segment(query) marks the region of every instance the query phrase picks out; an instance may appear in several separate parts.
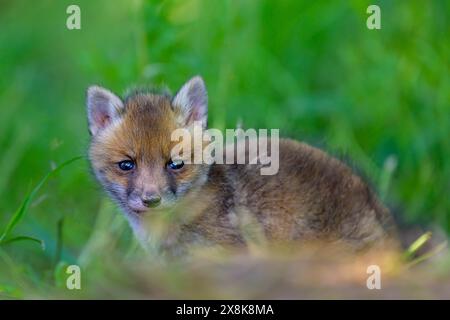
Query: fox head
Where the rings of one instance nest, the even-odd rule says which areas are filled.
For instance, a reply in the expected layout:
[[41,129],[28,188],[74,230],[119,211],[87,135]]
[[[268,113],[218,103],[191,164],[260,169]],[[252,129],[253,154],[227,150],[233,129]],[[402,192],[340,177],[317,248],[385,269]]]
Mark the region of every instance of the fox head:
[[107,89],[92,85],[87,91],[87,108],[88,122],[91,139],[89,154],[91,165],[96,177],[110,195],[128,215],[138,217],[148,211],[170,208],[182,197],[206,181],[208,166],[200,164],[186,164],[180,159],[171,159],[171,150],[178,141],[171,141],[171,133],[176,129],[189,127],[194,123],[201,123],[205,130],[207,121],[207,93],[203,79],[197,76],[188,81],[173,98],[167,95],[159,95],[141,92],[132,94],[123,100]]

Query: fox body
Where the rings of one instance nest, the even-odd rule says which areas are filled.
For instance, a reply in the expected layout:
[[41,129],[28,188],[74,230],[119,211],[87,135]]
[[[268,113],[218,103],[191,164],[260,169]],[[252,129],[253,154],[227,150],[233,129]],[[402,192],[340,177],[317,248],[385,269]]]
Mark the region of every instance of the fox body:
[[171,160],[171,150],[177,142],[171,140],[171,133],[178,128],[189,127],[194,121],[199,122],[206,128],[207,118],[207,94],[203,80],[199,77],[194,77],[185,84],[174,97],[141,92],[134,93],[123,100],[104,88],[93,86],[88,89],[87,100],[89,129],[92,137],[89,153],[92,169],[100,183],[122,209],[139,239],[145,244],[157,232],[154,226],[156,220],[167,215],[173,218],[168,228],[159,233],[162,245],[168,248],[175,248],[193,244],[242,245],[247,241],[243,224],[255,228],[269,241],[285,243],[296,241],[319,240],[345,243],[357,249],[381,243],[392,236],[393,227],[389,211],[381,204],[367,185],[344,164],[316,148],[293,140],[282,139],[279,143],[279,169],[277,175],[260,175],[260,165],[244,164],[185,164]]

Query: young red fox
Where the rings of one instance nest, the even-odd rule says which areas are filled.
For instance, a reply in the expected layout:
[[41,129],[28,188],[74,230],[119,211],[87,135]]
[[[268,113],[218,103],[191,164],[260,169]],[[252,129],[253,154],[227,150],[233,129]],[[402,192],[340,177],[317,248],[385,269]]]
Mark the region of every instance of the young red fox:
[[99,181],[124,212],[138,238],[144,243],[153,236],[151,224],[143,223],[148,218],[166,216],[177,216],[176,221],[163,237],[163,245],[171,248],[196,244],[240,245],[246,242],[241,222],[248,221],[261,231],[267,241],[279,243],[314,240],[344,243],[358,250],[394,238],[394,229],[389,211],[379,202],[369,187],[344,164],[317,149],[297,141],[280,139],[279,144],[279,169],[276,175],[260,175],[261,164],[188,164],[178,159],[171,159],[171,149],[179,142],[171,140],[171,133],[178,128],[189,128],[195,121],[206,128],[207,118],[207,93],[203,79],[197,76],[188,81],[174,97],[143,92],[134,93],[123,100],[104,88],[93,86],[87,90],[87,105],[89,128],[92,138],[89,155],[93,171]]

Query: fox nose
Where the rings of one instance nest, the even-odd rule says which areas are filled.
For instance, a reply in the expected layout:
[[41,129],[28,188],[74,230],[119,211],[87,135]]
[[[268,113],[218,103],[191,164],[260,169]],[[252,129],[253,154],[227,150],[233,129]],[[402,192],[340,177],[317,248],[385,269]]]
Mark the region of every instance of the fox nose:
[[141,200],[145,207],[155,207],[159,205],[161,201],[161,197],[157,194],[147,194],[143,196]]

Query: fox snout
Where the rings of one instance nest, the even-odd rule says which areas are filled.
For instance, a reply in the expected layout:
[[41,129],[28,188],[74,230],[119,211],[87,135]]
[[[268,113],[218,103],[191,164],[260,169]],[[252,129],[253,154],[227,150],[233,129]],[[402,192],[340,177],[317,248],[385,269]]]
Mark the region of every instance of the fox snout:
[[141,212],[145,211],[149,208],[153,208],[159,206],[161,202],[161,196],[155,188],[151,188],[151,189],[143,191],[135,190],[129,194],[128,200],[128,204],[131,209],[136,212]]
[[145,206],[150,207],[155,207],[159,205],[161,201],[161,198],[159,194],[146,194],[142,197],[142,201]]

